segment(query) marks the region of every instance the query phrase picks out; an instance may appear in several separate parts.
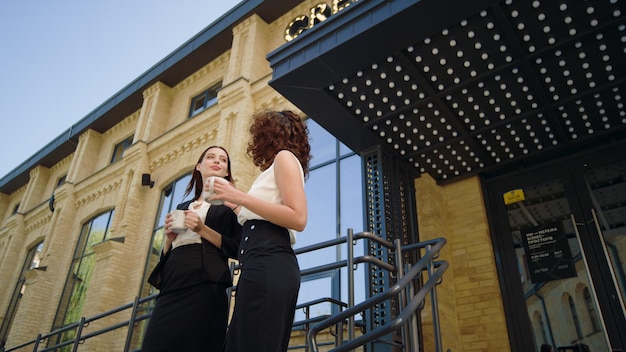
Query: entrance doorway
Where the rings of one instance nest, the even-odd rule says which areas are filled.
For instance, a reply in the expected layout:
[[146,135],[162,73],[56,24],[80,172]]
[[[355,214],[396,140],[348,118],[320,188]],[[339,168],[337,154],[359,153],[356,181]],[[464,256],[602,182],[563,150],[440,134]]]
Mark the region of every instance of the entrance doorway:
[[626,148],[622,147],[567,160],[485,181],[494,246],[513,351],[539,351],[542,344],[552,345],[555,351],[625,351],[626,331],[626,171]]

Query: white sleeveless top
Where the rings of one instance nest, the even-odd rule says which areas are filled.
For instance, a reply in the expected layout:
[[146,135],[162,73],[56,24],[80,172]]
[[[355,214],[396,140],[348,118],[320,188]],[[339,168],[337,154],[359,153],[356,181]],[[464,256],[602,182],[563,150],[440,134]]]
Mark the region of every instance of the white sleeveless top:
[[[274,162],[269,168],[262,172],[256,179],[247,193],[255,197],[269,202],[273,204],[282,204],[282,198],[278,189],[274,173]],[[258,219],[259,220],[266,220],[257,214],[242,206],[238,216],[239,223],[243,225],[248,220]],[[292,229],[288,229],[289,231],[291,244],[294,245],[296,242],[296,231]],[[297,161],[300,168],[300,173],[303,186],[304,184],[304,175],[301,164],[295,155],[290,152]]]

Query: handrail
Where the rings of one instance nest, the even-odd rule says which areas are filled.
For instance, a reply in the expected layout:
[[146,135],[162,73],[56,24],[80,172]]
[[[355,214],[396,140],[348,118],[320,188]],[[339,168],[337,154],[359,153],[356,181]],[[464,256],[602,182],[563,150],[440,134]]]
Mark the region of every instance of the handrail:
[[[80,322],[72,323],[52,331],[45,334],[38,334],[36,338],[25,342],[19,345],[1,351],[5,352],[9,352],[18,350],[30,345],[34,345],[33,351],[38,351],[40,342],[57,335],[76,329],[81,330],[83,326],[87,326],[91,322],[114,314],[130,308],[136,309],[141,304],[153,300],[157,297],[158,293],[147,296],[140,299],[135,299],[135,301],[115,308],[106,312],[87,318],[82,317]],[[127,320],[107,327],[82,336],[78,332],[73,339],[59,343],[41,350],[41,352],[52,350],[62,347],[81,343],[87,339],[92,337],[97,336],[141,320],[146,319],[151,315],[148,314],[140,316],[136,316],[132,319]]]
[[407,305],[394,320],[387,324],[377,328],[357,338],[351,340],[329,351],[336,352],[347,351],[363,345],[399,328],[408,322],[408,318],[422,305],[422,302],[427,294],[435,289],[445,271],[448,267],[448,263],[444,261],[431,262],[437,256],[440,250],[446,242],[445,238],[440,238],[426,242],[422,242],[414,248],[429,247],[432,245],[414,266],[395,284],[387,290],[376,295],[358,304],[328,318],[317,324],[312,327],[307,337],[309,346],[312,346],[314,352],[318,352],[318,347],[316,339],[318,333],[330,326],[364,311],[372,307],[381,302],[397,296],[412,283],[415,278],[419,277],[422,272],[428,269],[430,263],[433,263],[437,270],[430,275],[428,280],[415,295]]
[[[435,288],[449,264],[442,261],[434,262],[446,240],[442,238],[401,246],[398,241],[391,243],[369,232],[352,233],[352,229],[348,229],[348,236],[334,239],[294,250],[296,255],[348,243],[348,259],[301,270],[302,277],[322,272],[347,267],[350,274],[356,264],[365,263],[377,266],[396,276],[399,281],[388,290],[376,295],[357,305],[353,301],[353,282],[348,282],[349,290],[347,303],[329,298],[320,298],[297,306],[297,308],[309,307],[315,304],[326,302],[337,305],[340,312],[329,317],[308,317],[304,321],[294,322],[295,327],[304,325],[307,331],[307,343],[304,347],[307,351],[311,345],[314,352],[318,352],[317,333],[333,325],[340,327],[348,320],[348,341],[344,344],[341,329],[335,339],[336,348],[332,352],[346,351],[362,345],[399,328],[401,326],[408,323],[407,319],[423,306],[424,297],[431,291],[433,299],[433,307],[437,304],[435,298]],[[48,351],[71,345],[74,351],[87,339],[124,327],[128,325],[124,351],[128,351],[130,347],[134,324],[150,317],[151,312],[139,315],[141,305],[156,298],[158,293],[141,298],[136,297],[135,301],[88,318],[82,317],[80,322],[70,324],[45,334],[38,334],[36,338],[9,349],[0,348],[0,352],[9,352],[18,350],[34,344],[34,351]],[[404,296],[400,307],[401,312],[393,321],[353,339],[354,316],[386,299],[399,295],[405,289],[411,289],[410,284],[426,269],[430,278],[415,295],[409,294],[412,298],[407,305]],[[352,248],[356,241],[361,239],[375,242],[388,249],[397,252],[395,266],[370,255],[354,257]],[[82,336],[82,329],[94,321],[128,309],[133,308],[129,319],[89,333]],[[401,263],[402,252],[426,248],[426,254],[403,277]],[[51,337],[59,335],[77,329],[74,338],[39,350],[39,345]],[[231,275],[238,269],[240,265],[230,262]],[[435,334],[438,334],[438,321],[434,320]],[[233,286],[228,289],[228,296],[237,288]],[[309,328],[310,324],[319,320],[321,321]]]

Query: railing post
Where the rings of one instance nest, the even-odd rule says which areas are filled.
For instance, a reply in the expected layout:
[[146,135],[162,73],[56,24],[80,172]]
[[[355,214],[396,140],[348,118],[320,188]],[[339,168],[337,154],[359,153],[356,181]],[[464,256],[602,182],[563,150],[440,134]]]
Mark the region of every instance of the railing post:
[[131,315],[129,319],[129,326],[127,335],[124,348],[124,352],[128,352],[129,351],[133,333],[135,321],[138,309],[139,303],[139,298],[140,297],[136,296],[132,307]]
[[33,352],[36,352],[38,349],[39,344],[41,339],[42,334],[40,332],[37,336],[37,338],[34,345]]
[[[438,311],[438,302],[436,290],[436,285],[434,285],[431,290],[431,306],[433,322],[433,330],[435,342],[435,352],[442,352],[442,341],[440,327],[440,321]],[[439,252],[437,255],[432,257],[428,262],[427,267],[429,279],[434,275],[434,258],[438,256]],[[425,248],[427,253],[432,250],[432,245],[428,244]]]
[[[402,259],[402,251],[400,239],[394,239],[395,251],[395,262],[397,281],[400,281],[404,275]],[[399,307],[398,311],[402,311],[407,305],[408,300],[407,297],[407,291],[408,290],[404,289],[400,292],[400,296],[398,301]],[[409,339],[407,332],[409,322],[407,320],[407,323],[403,324],[402,331],[402,340],[403,346],[408,346]]]
[[78,326],[77,327],[76,334],[72,350],[73,352],[77,352],[78,348],[78,346],[80,343],[80,339],[85,320],[85,317],[82,317]]
[[[348,303],[348,309],[354,306],[354,250],[354,242],[353,238],[354,236],[352,228],[348,228],[347,237],[347,269]],[[354,339],[355,318],[352,314],[348,319],[348,339],[350,340]],[[338,340],[342,343],[342,338]],[[341,338],[343,333],[341,330]]]

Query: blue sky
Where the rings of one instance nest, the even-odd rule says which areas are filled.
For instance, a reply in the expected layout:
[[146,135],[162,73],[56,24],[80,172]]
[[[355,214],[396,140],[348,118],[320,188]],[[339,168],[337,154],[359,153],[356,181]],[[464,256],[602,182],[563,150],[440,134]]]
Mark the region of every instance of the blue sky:
[[0,178],[6,175],[98,106],[185,42],[235,6],[241,0],[92,0],[0,0],[0,75],[3,87],[0,96],[0,117],[2,124]]

